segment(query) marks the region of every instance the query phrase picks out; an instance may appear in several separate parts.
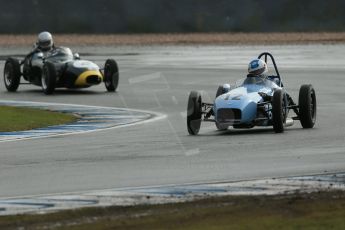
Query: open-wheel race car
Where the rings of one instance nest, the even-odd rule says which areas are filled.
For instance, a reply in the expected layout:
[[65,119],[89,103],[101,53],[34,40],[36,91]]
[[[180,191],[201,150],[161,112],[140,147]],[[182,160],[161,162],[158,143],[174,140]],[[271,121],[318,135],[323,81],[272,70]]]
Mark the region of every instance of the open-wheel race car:
[[8,91],[12,92],[16,91],[21,83],[21,77],[30,84],[41,86],[44,93],[47,94],[52,94],[56,88],[86,88],[104,82],[107,90],[111,92],[117,89],[119,78],[119,73],[118,66],[115,60],[111,59],[106,60],[104,68],[100,68],[97,64],[87,60],[80,60],[79,54],[73,54],[69,48],[65,47],[59,47],[45,53],[39,52],[33,53],[21,61],[12,57],[7,58],[4,69],[4,82]]
[[[194,135],[198,134],[202,121],[206,121],[215,122],[217,129],[222,130],[226,130],[230,125],[234,128],[251,128],[255,126],[273,126],[274,132],[279,133],[284,132],[284,127],[291,126],[294,124],[294,120],[299,120],[303,128],[313,128],[316,120],[316,96],[315,91],[312,85],[306,84],[301,86],[299,92],[298,104],[296,104],[285,90],[277,66],[273,57],[270,53],[265,52],[259,55],[257,61],[264,59],[266,64],[268,57],[270,58],[275,70],[275,75],[261,77],[248,75],[244,80],[238,81],[236,85],[231,88],[229,84],[219,85],[214,103],[206,103],[202,101],[201,93],[197,91],[190,92],[188,101],[187,114],[187,127],[189,134]],[[295,116],[288,117],[290,109],[294,111]]]

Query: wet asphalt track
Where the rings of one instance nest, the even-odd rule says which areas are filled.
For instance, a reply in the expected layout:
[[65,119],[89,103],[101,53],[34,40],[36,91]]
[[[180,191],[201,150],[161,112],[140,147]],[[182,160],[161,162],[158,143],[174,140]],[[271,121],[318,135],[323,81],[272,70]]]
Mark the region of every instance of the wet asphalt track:
[[[118,107],[148,110],[166,114],[167,118],[155,122],[93,133],[11,142],[0,143],[0,198],[20,196],[72,192],[98,189],[223,181],[234,181],[248,179],[277,177],[339,171],[345,171],[345,67],[343,61],[344,45],[307,45],[303,46],[204,47],[122,47],[118,48],[90,47],[74,47],[83,57],[101,64],[108,57],[113,57],[118,61],[120,68],[120,84],[118,93],[107,93],[103,85],[79,91],[58,90],[54,96],[44,96],[36,86],[22,85],[17,93],[6,93],[1,74],[0,95],[1,100],[18,100]],[[316,90],[318,102],[318,119],[315,128],[310,130],[303,130],[298,122],[282,134],[275,134],[269,127],[249,130],[229,130],[225,132],[216,131],[213,123],[204,123],[199,136],[188,136],[186,128],[185,113],[188,94],[190,90],[203,90],[205,101],[211,101],[215,95],[218,84],[235,81],[245,75],[247,63],[262,51],[271,51],[276,57],[286,88],[297,101],[299,86],[304,83],[312,83]],[[26,48],[0,48],[2,55],[26,53]],[[0,61],[0,70],[2,74],[4,61]]]

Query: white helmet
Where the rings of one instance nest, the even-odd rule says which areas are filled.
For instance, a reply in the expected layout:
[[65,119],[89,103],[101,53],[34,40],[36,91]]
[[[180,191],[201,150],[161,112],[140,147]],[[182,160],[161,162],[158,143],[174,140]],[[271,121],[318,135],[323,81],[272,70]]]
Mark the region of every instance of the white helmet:
[[263,60],[259,59],[255,59],[251,61],[248,66],[248,70],[249,74],[256,75],[260,75],[265,73],[268,72],[268,68],[266,63]]
[[53,40],[52,36],[49,32],[45,31],[40,33],[39,33],[38,37],[38,41],[37,43],[39,48],[43,51],[47,51],[51,49],[53,45]]

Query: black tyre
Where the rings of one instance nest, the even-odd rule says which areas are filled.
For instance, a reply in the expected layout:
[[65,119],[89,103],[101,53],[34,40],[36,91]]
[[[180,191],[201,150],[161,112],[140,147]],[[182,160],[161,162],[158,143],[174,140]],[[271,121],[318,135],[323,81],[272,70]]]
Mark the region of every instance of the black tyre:
[[317,107],[316,96],[314,88],[310,85],[302,85],[299,92],[299,116],[301,124],[303,128],[313,128],[314,125],[316,120]]
[[21,74],[19,61],[17,59],[13,58],[8,58],[5,63],[4,72],[4,81],[6,88],[9,92],[15,92],[18,88],[19,87]]
[[274,130],[276,133],[280,133],[284,132],[284,125],[286,117],[285,115],[286,113],[285,109],[284,96],[283,91],[279,89],[277,89],[274,93],[272,99],[272,121]]
[[[230,85],[226,84],[222,85],[220,85],[217,90],[216,94],[216,98],[221,95],[226,93],[229,92],[230,88]],[[223,87],[226,86],[226,88]]]
[[202,110],[202,102],[201,95],[200,93],[196,91],[192,91],[189,96],[188,102],[187,113],[187,128],[190,135],[197,135],[200,129],[201,124]]
[[47,95],[52,94],[54,93],[56,85],[57,75],[56,70],[54,64],[50,63],[51,62],[46,62],[43,67],[41,80],[41,84],[43,92]]
[[118,87],[119,75],[119,71],[118,66],[115,60],[111,59],[107,59],[104,66],[104,81],[106,89],[110,92],[114,92],[117,88]]
[[222,85],[220,85],[217,90],[216,94],[216,98],[221,95],[224,94],[224,89]]

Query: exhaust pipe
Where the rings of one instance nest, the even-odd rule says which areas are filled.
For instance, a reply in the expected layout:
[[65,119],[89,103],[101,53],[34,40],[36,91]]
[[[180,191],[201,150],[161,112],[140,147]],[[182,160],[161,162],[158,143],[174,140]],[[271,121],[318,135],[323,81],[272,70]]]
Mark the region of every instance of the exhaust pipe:
[[291,118],[287,118],[285,123],[284,126],[287,127],[292,126],[294,124],[294,120]]

